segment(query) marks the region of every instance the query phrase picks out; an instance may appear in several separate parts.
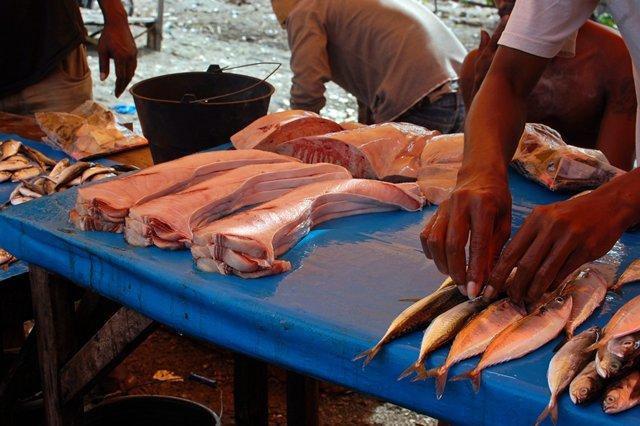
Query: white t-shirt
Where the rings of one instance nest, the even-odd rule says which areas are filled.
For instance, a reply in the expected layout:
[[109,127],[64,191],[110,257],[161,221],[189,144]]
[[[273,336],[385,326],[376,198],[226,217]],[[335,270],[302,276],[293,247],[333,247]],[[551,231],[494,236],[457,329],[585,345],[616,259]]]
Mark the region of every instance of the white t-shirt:
[[[540,57],[551,58],[557,55],[572,55],[575,50],[575,41],[578,29],[587,21],[599,3],[599,0],[518,0],[510,16],[509,21],[501,37],[499,44],[529,53]],[[628,48],[634,64],[634,78],[637,97],[640,101],[640,74],[637,69],[640,62],[640,0],[609,0],[605,2],[611,12],[613,17]],[[640,103],[636,119],[636,152],[637,164],[640,165]]]

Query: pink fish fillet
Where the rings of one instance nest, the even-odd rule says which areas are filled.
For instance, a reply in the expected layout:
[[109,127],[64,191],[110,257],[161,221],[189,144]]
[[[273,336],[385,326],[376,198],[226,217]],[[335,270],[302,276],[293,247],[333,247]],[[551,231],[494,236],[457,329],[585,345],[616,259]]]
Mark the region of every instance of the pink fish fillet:
[[123,232],[125,219],[131,207],[180,190],[191,184],[195,184],[216,174],[250,164],[278,163],[296,161],[291,158],[272,153],[255,150],[236,151],[229,150],[200,153],[184,157],[170,162],[159,164],[136,173],[106,182],[79,188],[75,209],[70,214],[71,221],[81,230],[97,230],[115,232]]
[[398,182],[416,179],[420,161],[420,157],[426,142],[439,133],[409,123],[384,123],[375,125],[360,127],[335,133],[316,136],[303,137],[282,143],[276,147],[275,152],[295,157],[307,163],[327,162],[340,165],[348,169],[355,178],[377,179]]
[[594,350],[605,346],[610,340],[640,331],[640,295],[639,295],[629,301],[616,312],[607,324],[603,330],[603,337],[596,343],[589,348],[589,350]]
[[161,197],[131,208],[126,220],[125,237],[130,244],[141,246],[155,245],[161,248],[180,249],[190,244],[195,229],[206,225],[243,207],[269,201],[303,185],[325,180],[346,179],[352,177],[347,170],[337,165],[323,163],[314,165],[294,162],[290,163],[263,164],[244,166],[228,172],[216,175],[198,184],[190,186],[179,192]]
[[271,151],[279,144],[299,137],[316,135],[334,132],[343,130],[340,125],[330,120],[321,117],[317,114],[312,112],[299,110],[290,110],[270,114],[259,118],[244,129],[230,137],[232,142],[237,149],[257,149]]
[[249,278],[275,274],[289,270],[290,263],[276,259],[291,248],[315,226],[330,219],[353,215],[402,209],[409,211],[419,210],[425,204],[416,183],[394,184],[371,180],[353,179],[341,179],[310,184],[296,189],[280,197],[247,211],[240,212],[209,224],[195,232],[191,251],[199,269],[226,274],[233,274]]
[[420,163],[417,179],[422,192],[425,196],[428,202],[437,205],[448,199],[456,184],[458,172],[461,166],[463,153],[464,141],[464,133],[441,135],[433,138],[426,144],[421,154]]

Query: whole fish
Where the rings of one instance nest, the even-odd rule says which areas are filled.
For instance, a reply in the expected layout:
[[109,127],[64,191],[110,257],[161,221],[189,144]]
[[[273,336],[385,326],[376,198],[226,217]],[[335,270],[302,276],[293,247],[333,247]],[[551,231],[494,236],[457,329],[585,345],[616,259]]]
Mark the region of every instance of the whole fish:
[[15,171],[12,177],[12,181],[15,182],[32,178],[38,176],[42,173],[42,169],[38,167],[32,166],[34,167],[30,167]]
[[618,413],[629,409],[639,404],[640,402],[640,371],[635,370],[622,379],[611,385],[607,388],[603,402],[603,411],[608,414]]
[[635,259],[627,268],[622,274],[616,282],[610,289],[610,290],[615,292],[619,291],[621,287],[629,283],[634,282],[640,280],[640,259]]
[[19,152],[21,146],[21,142],[14,140],[5,140],[0,146],[1,154],[0,161],[4,160],[15,155]]
[[557,398],[569,385],[576,376],[589,362],[593,356],[593,352],[586,352],[585,349],[598,340],[600,331],[599,327],[594,326],[571,338],[564,344],[552,358],[549,364],[547,375],[548,385],[551,392],[550,400],[547,406],[539,416],[536,421],[535,425],[538,426],[549,414],[554,424],[556,424],[558,417]]
[[95,176],[102,174],[112,173],[111,174],[115,173],[115,169],[99,165],[94,165],[94,166],[84,171],[81,176],[81,182],[83,183],[90,180]]
[[0,171],[14,172],[26,168],[33,166],[29,161],[18,155],[17,155],[5,160],[0,161]]
[[633,364],[640,355],[640,333],[635,333],[630,335],[624,336],[610,340],[606,346],[599,348],[596,354],[595,361],[596,370],[601,377],[606,378],[617,377]]
[[32,148],[26,145],[21,144],[20,151],[27,157],[34,161],[43,169],[53,166],[57,163],[56,162],[43,154],[39,151]]
[[86,162],[79,161],[63,169],[58,175],[55,179],[55,189],[62,187],[67,184],[73,180],[77,177],[82,175],[82,173],[92,165],[90,163]]
[[354,358],[354,361],[363,358],[365,366],[376,356],[384,345],[398,338],[416,330],[424,326],[441,313],[462,302],[467,299],[458,290],[456,286],[447,286],[414,303],[403,311],[394,319],[381,339],[377,342],[375,346],[365,351]]
[[487,306],[487,303],[481,298],[477,298],[472,300],[468,300],[457,305],[436,317],[431,323],[425,331],[422,339],[419,356],[415,363],[406,369],[400,376],[398,380],[406,377],[415,372],[419,375],[426,373],[424,363],[428,355],[453,338],[466,324],[469,319]]
[[603,301],[607,292],[608,282],[599,269],[589,266],[579,271],[572,280],[568,282],[562,293],[563,296],[571,296],[572,300],[572,310],[564,330],[570,340],[575,331],[593,312]]
[[12,178],[12,173],[8,171],[0,171],[0,183],[4,182]]
[[631,334],[640,331],[640,295],[633,298],[619,309],[613,316],[604,328],[601,340],[594,344],[594,347],[589,349],[598,349],[607,345],[611,339]]
[[418,374],[418,378],[422,379],[430,377],[436,377],[436,393],[437,399],[441,399],[446,383],[449,369],[456,363],[484,352],[493,338],[512,323],[524,317],[526,314],[522,308],[515,304],[509,299],[503,299],[493,303],[475,317],[457,334],[444,363],[438,367]]
[[479,390],[482,370],[488,367],[521,357],[537,349],[555,338],[562,330],[570,314],[572,307],[571,297],[558,296],[530,314],[508,326],[491,341],[475,368],[470,371],[453,378],[454,381],[465,379],[471,379],[475,392]]
[[569,389],[570,397],[572,402],[577,405],[590,401],[596,397],[600,393],[604,386],[604,379],[600,377],[596,370],[595,361],[591,361],[571,382]]

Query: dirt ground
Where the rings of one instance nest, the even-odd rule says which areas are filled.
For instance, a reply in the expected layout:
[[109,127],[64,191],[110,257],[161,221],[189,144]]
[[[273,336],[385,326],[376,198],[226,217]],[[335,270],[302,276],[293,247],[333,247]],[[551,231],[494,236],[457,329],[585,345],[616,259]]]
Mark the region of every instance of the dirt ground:
[[[282,68],[268,80],[278,89],[271,101],[271,111],[289,108],[288,94],[291,75],[288,50],[285,31],[280,28],[271,10],[269,0],[166,0],[165,5],[165,24],[162,52],[155,52],[144,48],[144,36],[137,39],[140,50],[134,82],[158,75],[177,72],[206,70],[209,64],[231,66],[263,61],[283,63]],[[153,334],[124,362],[134,381],[127,394],[162,394],[179,396],[203,403],[218,413],[222,411],[224,424],[233,424],[233,377],[232,358],[229,352],[184,337],[163,328]],[[334,385],[322,384],[320,408],[322,424],[331,425],[387,424],[400,425],[435,425],[434,420],[402,408],[367,397]],[[468,49],[477,46],[481,27],[493,28],[496,21],[494,9],[467,5],[460,2],[438,0],[438,14],[452,29]],[[357,112],[354,98],[334,84],[329,84],[326,92],[327,104],[322,114],[339,121],[355,120]],[[109,107],[134,104],[128,92],[118,99],[113,96],[115,78],[112,74],[105,83],[98,80],[98,61],[96,51],[90,51],[89,63],[94,77],[94,98]],[[273,425],[285,424],[286,407],[284,399],[285,373],[280,369],[271,367],[269,382],[270,421]],[[197,383],[153,380],[153,375],[159,370],[167,370],[185,378],[192,372],[215,379],[220,385],[214,390]],[[135,0],[135,16],[153,16],[155,12],[155,0]],[[263,76],[269,71],[268,66],[239,71],[250,75]],[[136,121],[135,115],[122,116],[123,121]],[[134,34],[141,33],[141,28],[134,28]],[[425,1],[431,9],[434,1]]]

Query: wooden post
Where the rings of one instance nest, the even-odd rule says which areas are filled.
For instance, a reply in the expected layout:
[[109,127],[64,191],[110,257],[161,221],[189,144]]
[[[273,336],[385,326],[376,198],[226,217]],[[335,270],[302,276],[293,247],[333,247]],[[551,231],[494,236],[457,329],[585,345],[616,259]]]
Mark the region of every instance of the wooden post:
[[158,0],[156,20],[148,26],[147,31],[147,47],[156,51],[160,51],[162,42],[163,34],[163,22],[164,4],[164,0]]
[[297,425],[314,426],[319,426],[318,410],[319,382],[312,378],[304,376],[292,371],[287,371],[287,424],[291,426]]
[[36,336],[41,377],[42,381],[46,425],[51,426],[81,426],[83,409],[81,398],[66,405],[61,405],[59,372],[61,367],[69,358],[75,349],[74,332],[74,307],[69,286],[63,282],[51,283],[50,274],[44,269],[34,265],[30,265],[30,273],[32,300],[36,324]]
[[267,364],[261,361],[236,353],[234,356],[234,398],[235,420],[236,425],[241,426],[266,426],[268,422]]

